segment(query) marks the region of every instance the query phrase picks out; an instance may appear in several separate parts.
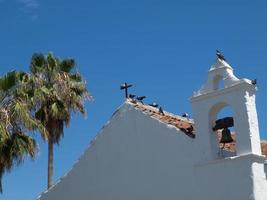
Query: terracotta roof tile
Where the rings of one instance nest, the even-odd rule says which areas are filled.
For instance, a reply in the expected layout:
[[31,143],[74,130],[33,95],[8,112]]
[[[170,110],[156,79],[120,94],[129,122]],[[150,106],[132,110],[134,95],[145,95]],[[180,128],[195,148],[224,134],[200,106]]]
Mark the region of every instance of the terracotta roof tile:
[[139,102],[133,101],[129,99],[126,101],[136,108],[151,116],[152,117],[157,119],[162,122],[173,126],[179,129],[185,133],[187,135],[192,138],[195,138],[194,127],[193,129],[194,124],[193,120],[188,118],[186,118],[169,113],[165,111],[164,110],[164,114],[160,113],[158,108],[153,107],[148,105],[145,105]]
[[267,155],[267,141],[263,140],[261,140],[261,150],[263,155]]
[[[236,135],[237,134],[233,133],[231,135],[234,141],[230,143],[226,143],[223,148],[223,144],[221,143],[220,142],[220,147],[227,151],[234,152],[236,148]],[[267,155],[267,141],[263,140],[261,140],[261,147],[262,155]],[[218,140],[219,142],[221,138],[221,134],[218,130]]]
[[[192,138],[195,138],[194,121],[191,119],[175,115],[171,113],[164,111],[164,114],[160,113],[158,108],[155,108],[151,106],[143,104],[139,102],[131,101],[133,100],[128,99],[127,102],[132,105],[136,108],[140,110],[154,118],[157,119],[162,122],[173,126],[179,129],[185,133],[187,135]],[[227,151],[235,152],[235,134],[232,134],[233,141],[234,142],[225,144],[223,149]],[[267,156],[267,141],[262,140],[261,143],[262,154]],[[221,138],[221,134],[218,130],[218,140],[219,142]],[[220,148],[224,145],[220,143]]]

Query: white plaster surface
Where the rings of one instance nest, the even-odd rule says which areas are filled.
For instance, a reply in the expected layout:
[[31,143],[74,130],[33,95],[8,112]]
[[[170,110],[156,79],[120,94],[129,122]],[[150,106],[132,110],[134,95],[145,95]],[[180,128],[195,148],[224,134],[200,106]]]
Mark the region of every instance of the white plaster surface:
[[233,68],[225,61],[223,60],[217,59],[215,64],[211,66],[211,67],[208,73],[208,78],[206,83],[202,86],[200,90],[194,93],[194,96],[198,96],[204,94],[212,92],[215,90],[219,89],[219,82],[222,80],[223,83],[225,88],[232,86],[240,82],[245,82],[249,81],[245,79],[241,79],[241,80],[236,77],[233,72]]
[[194,157],[196,153],[193,146],[194,140],[190,138],[180,131],[148,116],[126,103],[116,113],[111,120],[97,136],[91,145],[69,173],[64,177],[52,188],[41,196],[40,199],[45,200],[56,200],[60,199],[69,200],[73,199],[78,200],[102,200],[106,199],[117,200],[148,200],[146,199],[160,200],[164,199],[175,200],[179,197],[183,199],[193,199],[192,192],[194,183],[193,176],[193,167]]
[[117,200],[145,200],[149,199],[158,200],[164,199],[169,200],[179,199],[192,200],[196,199],[237,200],[253,199],[264,200],[264,198],[258,197],[254,194],[254,184],[260,183],[262,187],[255,187],[260,193],[266,197],[267,191],[265,176],[260,176],[262,179],[254,179],[253,173],[257,173],[256,169],[252,170],[252,166],[256,163],[258,167],[262,169],[260,174],[265,175],[263,163],[265,159],[260,156],[255,155],[221,159],[205,162],[201,162],[199,159],[201,152],[197,141],[200,137],[194,139],[190,138],[174,127],[165,124],[145,114],[126,103],[116,113],[109,122],[91,143],[90,147],[86,151],[70,172],[63,177],[53,188],[41,195],[38,199],[43,200],[85,200],[89,199],[100,200],[106,199]]
[[[191,100],[193,112],[193,117],[195,121],[197,131],[202,137],[197,141],[202,150],[201,160],[208,160],[218,158],[218,144],[217,137],[212,128],[217,118],[217,115],[221,109],[228,106],[233,110],[234,116],[234,124],[236,132],[236,154],[239,155],[254,153],[253,154],[261,155],[260,139],[259,135],[258,122],[255,100],[256,86],[252,84],[246,79],[238,79],[233,73],[232,67],[224,61],[217,59],[217,61],[208,72],[208,80],[198,92],[194,94]],[[224,87],[220,88],[216,87],[218,81],[218,77],[222,78],[225,82]]]
[[[215,76],[225,74],[230,80],[223,89],[212,88],[213,81],[205,85],[206,89],[202,90],[193,96],[191,100],[196,129],[196,138],[192,139],[176,128],[151,117],[126,102],[119,108],[93,141],[85,152],[71,170],[54,186],[40,196],[37,200],[175,200],[179,199],[184,200],[267,200],[267,187],[266,174],[267,170],[265,157],[261,155],[260,148],[257,116],[255,102],[255,87],[248,80],[242,79],[241,81],[232,74],[232,68],[223,62],[219,62],[212,67],[209,72],[209,77],[212,81],[211,73]],[[237,136],[237,156],[223,158],[218,155],[218,144],[216,140],[216,136],[211,129],[217,113],[225,106],[230,106],[234,112],[235,128]]]

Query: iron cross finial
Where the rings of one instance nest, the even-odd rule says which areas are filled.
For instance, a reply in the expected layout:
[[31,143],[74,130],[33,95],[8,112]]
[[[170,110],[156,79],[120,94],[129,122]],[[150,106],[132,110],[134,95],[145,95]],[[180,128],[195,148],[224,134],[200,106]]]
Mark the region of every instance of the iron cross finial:
[[125,97],[128,98],[128,88],[133,86],[134,85],[128,84],[126,82],[120,86],[120,90],[125,90]]

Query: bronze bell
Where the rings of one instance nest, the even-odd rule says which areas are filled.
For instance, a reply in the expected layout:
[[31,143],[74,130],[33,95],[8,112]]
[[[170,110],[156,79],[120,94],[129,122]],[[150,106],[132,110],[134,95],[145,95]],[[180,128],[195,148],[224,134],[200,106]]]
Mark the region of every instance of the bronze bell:
[[220,143],[230,143],[234,141],[231,135],[231,133],[229,129],[228,128],[224,128],[222,131],[222,133]]

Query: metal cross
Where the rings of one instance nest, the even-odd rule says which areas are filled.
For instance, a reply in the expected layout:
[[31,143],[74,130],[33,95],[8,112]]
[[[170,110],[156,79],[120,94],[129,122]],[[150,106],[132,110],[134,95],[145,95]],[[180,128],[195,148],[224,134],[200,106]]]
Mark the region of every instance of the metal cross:
[[134,86],[130,84],[128,85],[126,82],[120,86],[120,90],[125,90],[125,97],[128,98],[128,88]]

